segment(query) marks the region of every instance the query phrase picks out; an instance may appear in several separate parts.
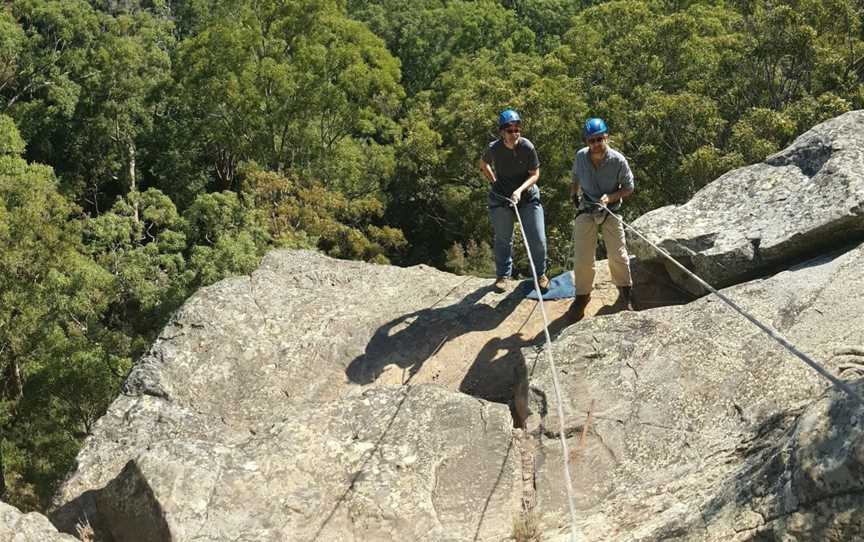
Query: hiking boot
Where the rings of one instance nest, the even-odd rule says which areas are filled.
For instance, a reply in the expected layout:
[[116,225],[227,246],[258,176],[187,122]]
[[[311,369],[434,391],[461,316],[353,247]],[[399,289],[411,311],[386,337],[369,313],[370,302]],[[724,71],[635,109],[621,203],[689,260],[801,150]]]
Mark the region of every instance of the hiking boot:
[[580,295],[576,295],[574,298],[573,304],[576,305],[587,305],[590,300],[591,295],[589,294],[582,294]]
[[507,289],[507,285],[509,281],[509,277],[502,276],[497,278],[494,284],[494,289],[498,292],[503,292]]
[[577,321],[584,317],[585,310],[590,300],[590,294],[585,294],[583,295],[576,295],[572,303],[567,311],[568,317],[573,321]]
[[538,278],[538,284],[541,292],[545,294],[549,288],[550,281],[547,276],[544,274]]
[[625,287],[621,287],[620,290],[619,300],[626,310],[630,311],[634,311],[633,305],[632,286],[627,286]]
[[576,295],[571,305],[571,310],[583,310],[588,304],[590,300],[590,294],[584,294],[580,295]]

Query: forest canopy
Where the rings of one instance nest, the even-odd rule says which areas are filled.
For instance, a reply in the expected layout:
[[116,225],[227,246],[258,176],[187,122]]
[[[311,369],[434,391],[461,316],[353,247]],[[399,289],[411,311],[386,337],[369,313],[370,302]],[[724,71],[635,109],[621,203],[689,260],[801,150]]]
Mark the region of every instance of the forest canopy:
[[[44,509],[91,428],[117,394],[123,377],[172,314],[194,290],[228,276],[251,272],[268,249],[283,247],[319,250],[334,257],[404,265],[424,263],[454,272],[488,276],[493,273],[485,192],[489,189],[476,164],[485,144],[497,137],[495,118],[504,107],[518,110],[540,156],[551,271],[566,269],[570,221],[569,172],[586,117],[602,116],[611,128],[611,145],[629,158],[638,187],[623,210],[629,218],[664,205],[680,203],[726,171],[764,159],[816,123],[864,105],[863,0],[613,0],[7,0],[0,9],[0,469],[0,498],[28,511]],[[517,271],[526,272],[527,262],[517,246]]]

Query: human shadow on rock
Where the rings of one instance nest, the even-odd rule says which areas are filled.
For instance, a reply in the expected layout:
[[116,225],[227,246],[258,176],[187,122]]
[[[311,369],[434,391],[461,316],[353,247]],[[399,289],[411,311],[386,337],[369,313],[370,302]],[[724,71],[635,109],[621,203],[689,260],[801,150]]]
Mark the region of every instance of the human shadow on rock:
[[491,285],[476,290],[457,303],[446,306],[427,308],[404,315],[390,321],[378,328],[367,345],[363,354],[351,361],[346,369],[346,375],[351,382],[362,384],[371,384],[379,378],[387,366],[393,365],[409,372],[408,378],[413,377],[427,360],[447,342],[466,333],[492,330],[502,323],[513,311],[525,296],[526,292],[523,285],[518,285],[496,304],[491,305],[481,300],[494,289]]
[[[539,317],[537,305],[516,332],[507,337],[492,337],[482,348],[466,373],[459,387],[460,392],[491,401],[507,403],[513,398],[519,399],[521,389],[527,390],[527,382],[533,374],[537,355],[529,368],[522,349],[545,345],[545,332],[541,331],[533,336],[526,336],[521,332],[531,318]],[[549,324],[550,339],[554,342],[561,332],[584,317],[584,306],[575,305]]]

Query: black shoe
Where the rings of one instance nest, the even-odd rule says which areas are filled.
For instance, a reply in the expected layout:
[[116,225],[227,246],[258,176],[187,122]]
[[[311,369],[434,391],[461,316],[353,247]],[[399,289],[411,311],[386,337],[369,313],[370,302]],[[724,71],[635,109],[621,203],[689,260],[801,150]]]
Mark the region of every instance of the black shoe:
[[632,286],[620,287],[619,302],[624,306],[625,310],[632,311],[634,310],[633,305]]
[[584,317],[585,310],[590,300],[590,293],[585,295],[576,295],[566,314],[569,321],[574,322],[580,320]]

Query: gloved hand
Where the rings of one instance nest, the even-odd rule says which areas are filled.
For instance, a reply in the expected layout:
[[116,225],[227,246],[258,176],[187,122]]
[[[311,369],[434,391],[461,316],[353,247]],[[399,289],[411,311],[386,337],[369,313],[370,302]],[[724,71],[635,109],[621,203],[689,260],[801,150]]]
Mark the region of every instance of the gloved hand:
[[578,193],[573,193],[571,196],[571,200],[576,208],[578,209],[580,205],[580,198]]

